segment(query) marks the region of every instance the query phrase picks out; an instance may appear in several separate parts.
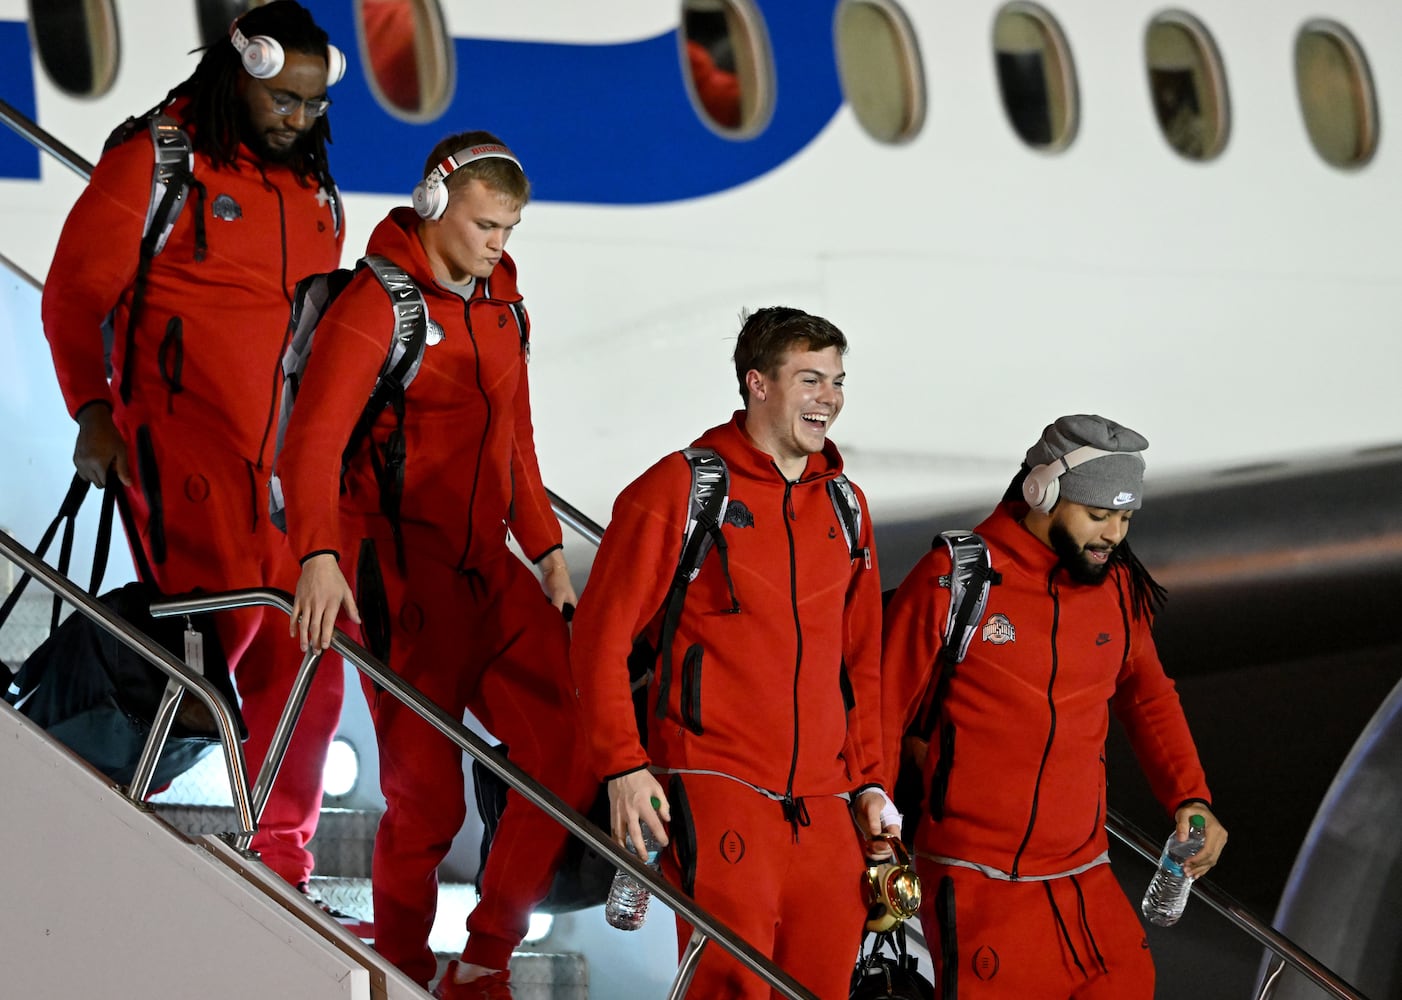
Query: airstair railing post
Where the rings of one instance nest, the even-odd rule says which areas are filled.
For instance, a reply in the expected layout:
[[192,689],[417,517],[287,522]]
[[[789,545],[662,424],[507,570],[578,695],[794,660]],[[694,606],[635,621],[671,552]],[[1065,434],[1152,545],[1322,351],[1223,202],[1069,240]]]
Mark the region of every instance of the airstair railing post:
[[[285,757],[287,749],[309,692],[323,651],[311,648],[305,654],[270,742],[268,750],[251,791],[252,808],[255,824],[260,820]],[[254,833],[247,832],[239,836],[234,846],[241,851],[248,851]]]
[[686,995],[689,988],[704,948],[709,939],[703,932],[698,929],[693,931],[679,963],[678,972],[671,991],[668,996],[668,1000],[679,1000]]
[[168,680],[153,718],[149,734],[137,763],[126,794],[134,802],[143,803],[152,782],[157,764],[165,747],[184,693],[184,688],[176,678],[172,677]]

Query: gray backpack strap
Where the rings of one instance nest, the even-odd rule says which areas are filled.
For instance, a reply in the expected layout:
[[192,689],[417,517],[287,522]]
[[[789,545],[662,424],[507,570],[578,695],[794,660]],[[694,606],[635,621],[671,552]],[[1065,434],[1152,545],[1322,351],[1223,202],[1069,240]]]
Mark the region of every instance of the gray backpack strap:
[[663,718],[666,712],[673,670],[672,646],[682,611],[688,586],[699,574],[702,564],[713,547],[717,549],[731,598],[731,613],[739,612],[739,605],[729,573],[726,544],[721,531],[728,505],[728,469],[722,457],[711,448],[688,448],[681,452],[688,462],[691,474],[687,515],[681,551],[673,579],[659,611],[658,662],[656,717]]
[[408,388],[416,376],[422,362],[428,334],[428,309],[421,290],[418,285],[403,268],[383,256],[371,254],[364,257],[364,263],[376,277],[390,298],[395,316],[394,332],[389,351],[381,371],[380,379],[403,390]]
[[190,187],[189,181],[193,176],[193,153],[190,137],[171,116],[162,113],[150,116],[149,125],[155,160],[152,177],[152,188],[143,233],[153,238],[152,256],[158,255],[162,250],[186,202]]
[[951,555],[951,573],[941,577],[939,583],[950,590],[949,608],[942,634],[946,662],[957,663],[962,662],[982,619],[990,587],[994,579],[990,555],[982,538],[974,532],[953,530],[941,532],[935,544],[943,543]]
[[862,510],[854,489],[845,475],[839,474],[827,482],[827,491],[848,545],[852,560],[863,558],[867,569],[871,568],[871,558],[870,549],[860,544],[862,525]]
[[508,303],[518,327],[522,356],[529,363],[530,349],[530,327],[528,318],[522,301]]

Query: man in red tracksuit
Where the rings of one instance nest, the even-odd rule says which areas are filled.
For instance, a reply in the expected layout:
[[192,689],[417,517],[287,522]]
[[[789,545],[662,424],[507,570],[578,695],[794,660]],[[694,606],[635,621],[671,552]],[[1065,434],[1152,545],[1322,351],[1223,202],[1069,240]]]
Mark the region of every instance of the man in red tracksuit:
[[[331,65],[344,62],[304,7],[281,0],[251,11],[236,22],[230,38],[208,48],[193,75],[173,90],[162,107],[191,137],[194,181],[169,239],[141,277],[138,252],[152,195],[154,147],[145,122],[103,155],[65,223],[43,295],[42,314],[61,390],[79,428],[74,460],[80,474],[103,487],[110,465],[130,494],[140,538],[159,587],[166,593],[295,586],[298,568],[285,539],[265,516],[274,400],[292,290],[301,277],[337,266],[342,240],[339,200],[326,164],[326,95]],[[251,846],[288,882],[305,887],[314,861],[306,849],[319,817],[325,754],[339,722],[343,670],[338,660],[321,665]],[[251,774],[261,766],[300,661],[276,612],[251,609],[217,615],[220,641],[234,673],[249,734],[245,751]],[[101,326],[113,314],[112,383],[108,383]],[[275,48],[278,60],[246,62],[237,46],[251,38],[263,56]]]
[[996,579],[967,657],[942,678],[934,669],[949,606],[950,559],[943,545],[926,555],[901,584],[887,609],[883,653],[888,752],[894,761],[902,741],[923,763],[925,810],[916,832],[917,865],[925,890],[921,916],[942,999],[1153,998],[1154,971],[1143,927],[1108,867],[1104,754],[1111,708],[1122,721],[1153,791],[1185,840],[1193,814],[1206,819],[1206,846],[1184,868],[1195,877],[1214,866],[1227,836],[1210,809],[1210,794],[1173,683],[1163,672],[1151,633],[1152,614],[1163,594],[1124,542],[1131,517],[1142,504],[1144,437],[1100,416],[1072,415],[1048,425],[1001,504],[977,529],[988,546]]
[[[749,315],[736,343],[735,366],[746,408],[694,442],[719,453],[729,471],[729,495],[719,541],[688,588],[669,656],[652,679],[645,750],[635,720],[626,662],[633,642],[658,612],[678,564],[691,494],[691,467],[679,452],[657,463],[619,495],[575,621],[571,658],[595,774],[608,781],[613,838],[640,844],[642,823],[664,844],[663,875],[819,997],[847,996],[866,912],[859,885],[865,867],[863,834],[899,833],[899,820],[881,788],[879,644],[880,589],[864,497],[852,487],[863,514],[855,555],[827,490],[843,465],[827,434],[843,405],[845,336],[827,320],[778,306]],[[769,997],[769,987],[714,944],[704,951],[689,993],[703,997]],[[679,945],[688,942],[690,927],[678,920]]]
[[[528,181],[511,152],[487,132],[449,136],[432,152],[411,208],[396,208],[376,227],[367,250],[396,262],[417,282],[427,304],[431,330],[418,373],[406,391],[403,425],[388,407],[341,476],[341,456],[389,349],[396,313],[375,275],[364,269],[323,315],[287,431],[281,463],[290,538],[304,565],[294,607],[302,644],[325,647],[340,611],[364,625],[368,646],[433,702],[459,718],[466,707],[505,744],[518,765],[582,811],[598,787],[577,758],[574,706],[569,692],[566,607],[575,601],[555,519],[537,467],[527,380],[528,349],[514,263],[503,249],[529,196]],[[388,804],[374,845],[373,882],[376,949],[413,979],[426,985],[437,967],[427,942],[436,904],[436,871],[465,817],[461,751],[392,696],[367,688],[379,744],[382,788]],[[568,835],[564,828],[511,792],[479,884],[481,899],[469,917],[467,947],[437,988],[443,997],[506,995],[510,954],[524,937],[532,907],[546,895]],[[405,461],[397,524],[383,513],[376,469],[392,436],[402,433]],[[507,547],[508,529],[541,572],[548,601],[533,573]]]

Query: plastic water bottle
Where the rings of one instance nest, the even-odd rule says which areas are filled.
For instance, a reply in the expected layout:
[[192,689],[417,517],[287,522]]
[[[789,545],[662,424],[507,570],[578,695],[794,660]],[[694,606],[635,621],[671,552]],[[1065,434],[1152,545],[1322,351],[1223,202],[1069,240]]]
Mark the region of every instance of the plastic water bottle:
[[[650,891],[626,869],[620,868],[615,873],[605,905],[605,918],[610,925],[621,930],[637,930],[643,925],[650,899]],[[654,872],[660,869],[659,859],[660,847],[647,824],[640,822],[648,860],[647,864]],[[634,848],[630,837],[628,841],[629,851]]]
[[1179,920],[1187,904],[1193,878],[1185,873],[1182,863],[1197,854],[1205,844],[1205,821],[1201,815],[1192,815],[1188,839],[1180,842],[1174,834],[1168,838],[1156,872],[1147,889],[1141,905],[1141,913],[1151,923],[1158,926],[1171,926]]

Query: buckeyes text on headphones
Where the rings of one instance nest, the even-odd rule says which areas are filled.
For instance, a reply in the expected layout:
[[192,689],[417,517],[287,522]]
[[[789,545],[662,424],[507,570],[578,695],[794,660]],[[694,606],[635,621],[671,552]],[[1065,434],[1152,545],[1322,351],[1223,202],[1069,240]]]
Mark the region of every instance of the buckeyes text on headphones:
[[447,178],[456,170],[478,160],[493,158],[506,159],[521,168],[519,161],[506,146],[496,143],[484,143],[461,149],[439,162],[412,191],[412,203],[419,217],[426,220],[435,220],[441,217],[447,208],[448,202]]

